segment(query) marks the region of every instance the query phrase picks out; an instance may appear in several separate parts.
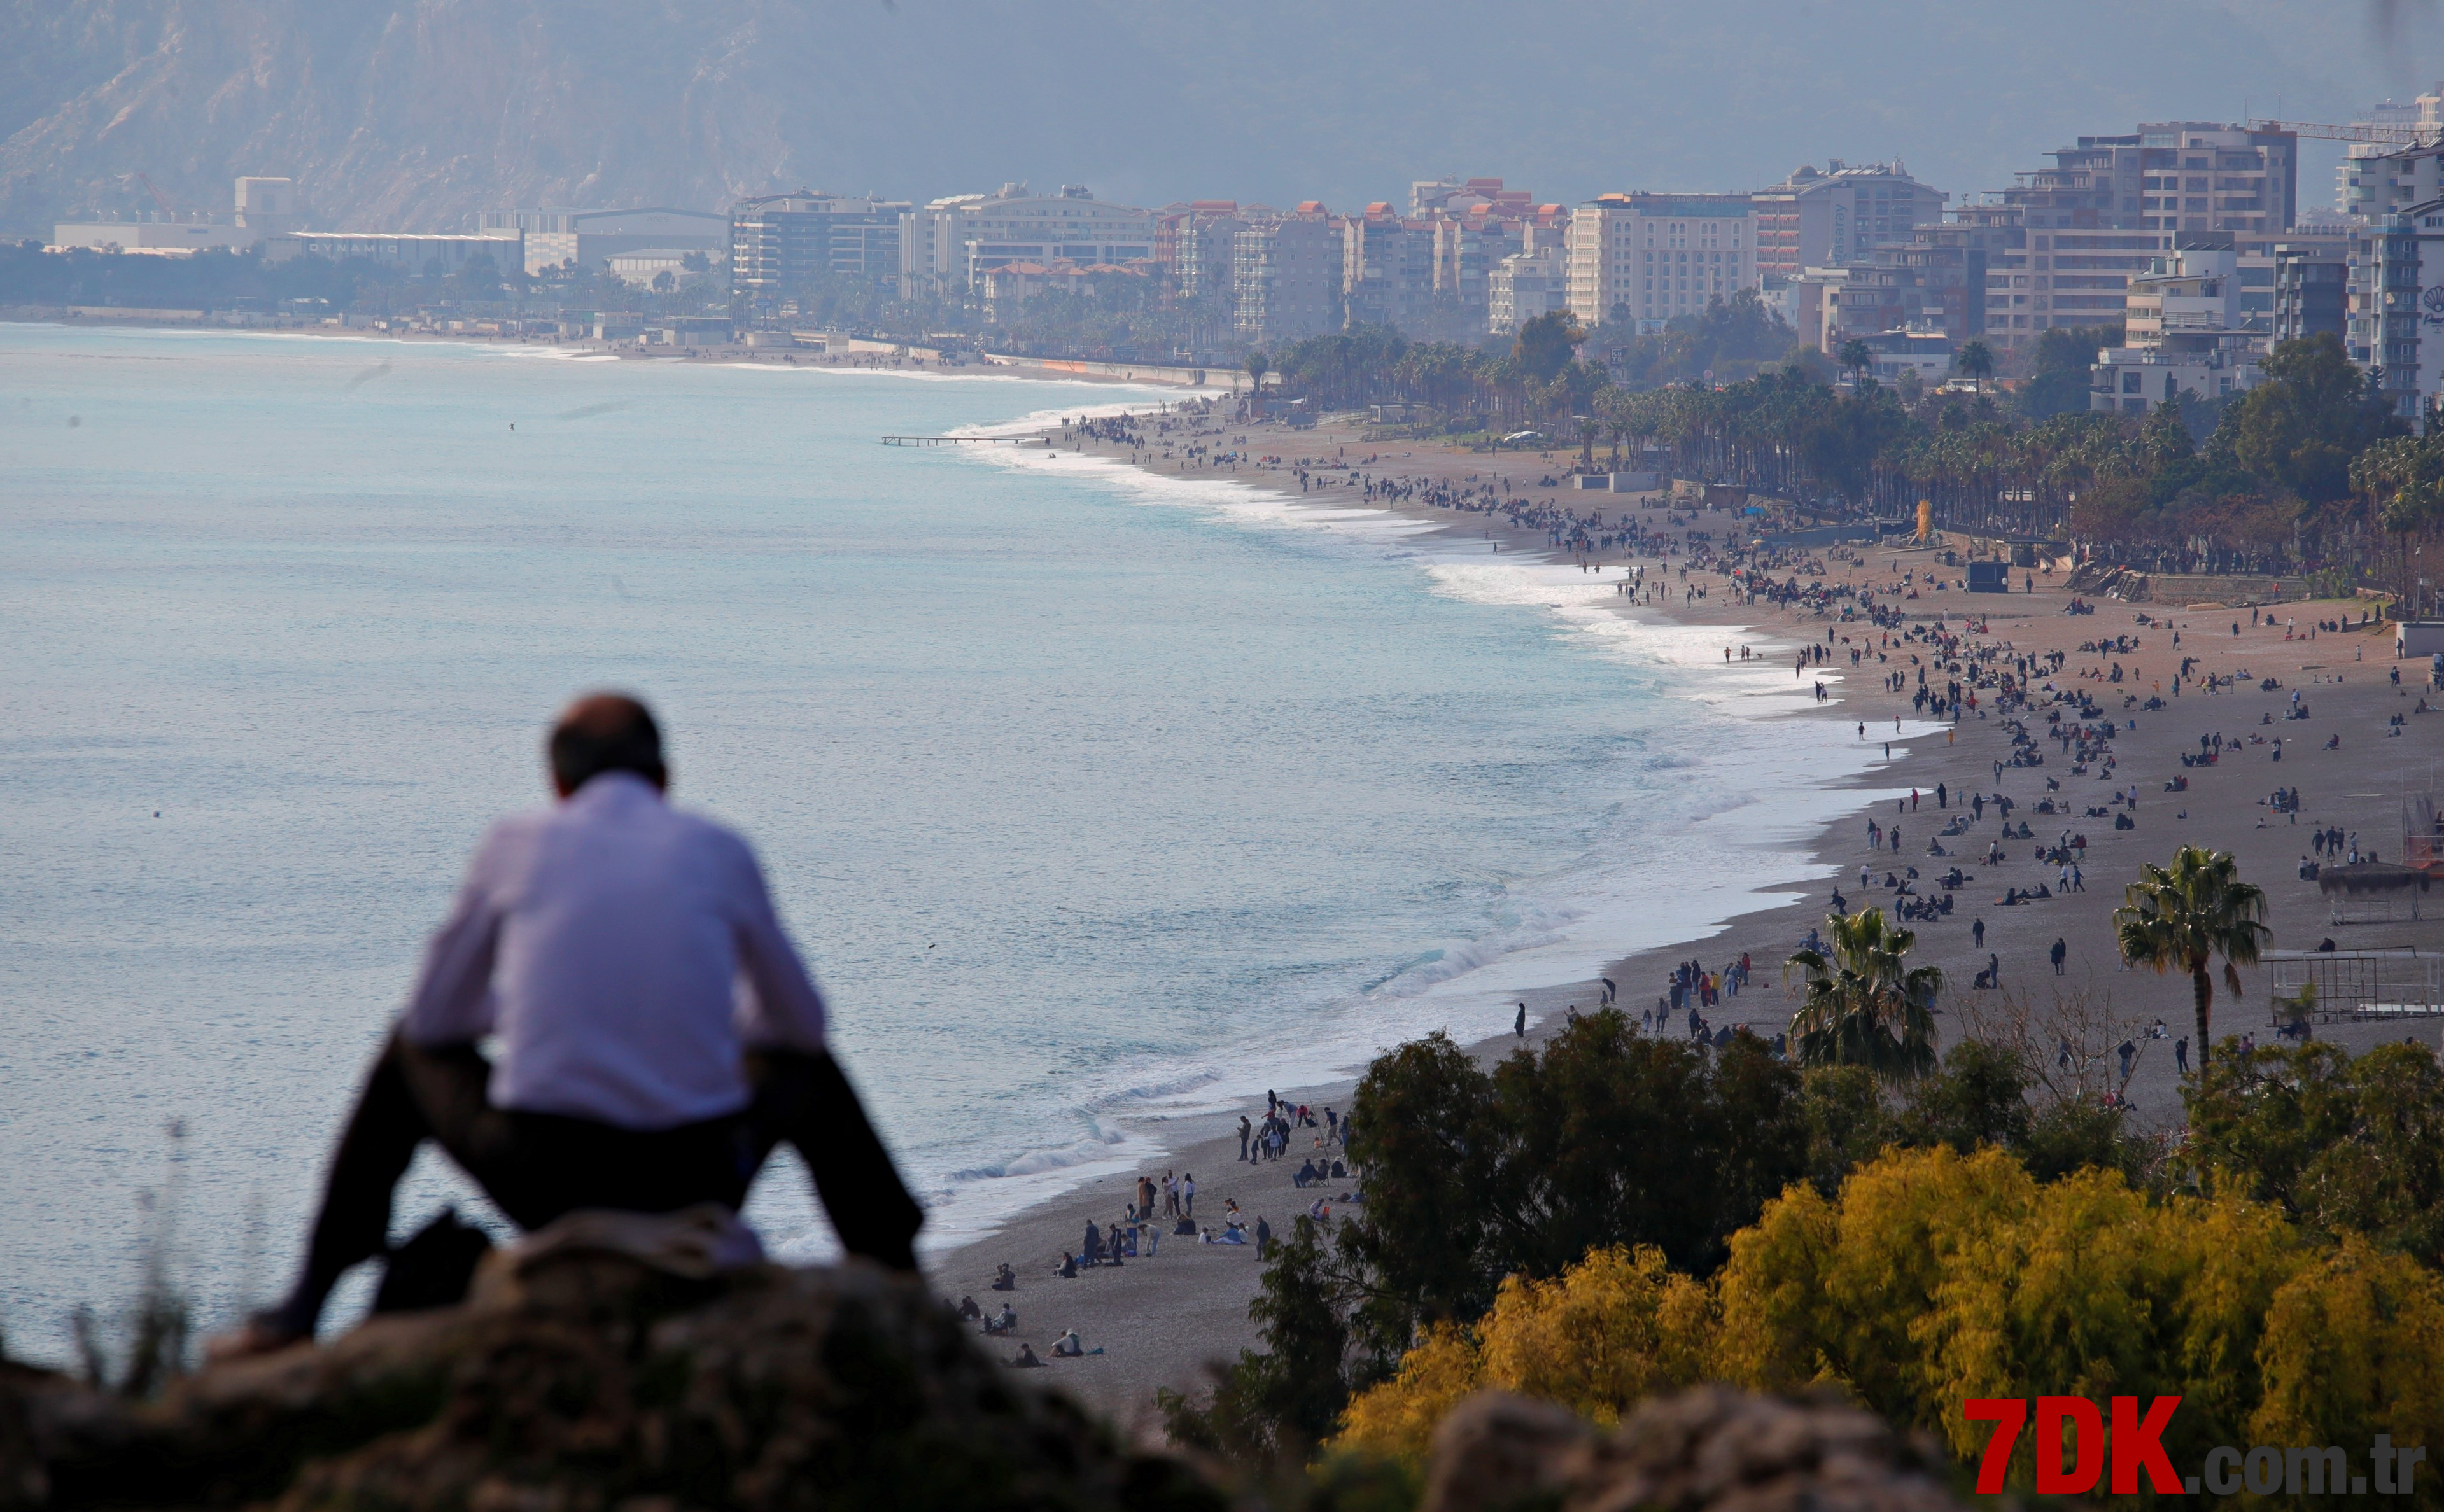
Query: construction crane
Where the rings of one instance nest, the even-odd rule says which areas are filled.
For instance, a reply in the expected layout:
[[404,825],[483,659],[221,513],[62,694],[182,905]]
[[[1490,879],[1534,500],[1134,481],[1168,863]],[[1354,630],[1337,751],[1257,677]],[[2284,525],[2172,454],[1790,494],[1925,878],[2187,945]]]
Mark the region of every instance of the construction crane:
[[2304,138],[2401,148],[2414,148],[2434,144],[2436,136],[2410,126],[2361,124],[2342,125],[2281,120],[2268,119],[2250,121],[2250,130],[2256,132],[2282,132]]

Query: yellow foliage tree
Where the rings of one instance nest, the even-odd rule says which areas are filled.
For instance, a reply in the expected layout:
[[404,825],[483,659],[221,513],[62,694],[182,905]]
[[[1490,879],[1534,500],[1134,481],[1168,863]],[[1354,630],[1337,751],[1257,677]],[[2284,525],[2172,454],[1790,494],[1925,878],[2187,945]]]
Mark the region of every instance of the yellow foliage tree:
[[2040,1189],[2014,1157],[1990,1148],[1964,1157],[1940,1146],[1924,1152],[1890,1152],[1844,1179],[1838,1206],[1796,1186],[1768,1207],[1757,1225],[1733,1236],[1731,1259],[1719,1279],[1725,1324],[1716,1366],[1726,1378],[1759,1390],[1783,1391],[1830,1384],[1900,1420],[1934,1427],[1947,1382],[1932,1368],[1916,1332],[1963,1251],[1974,1247],[1997,1226],[2027,1211]]
[[[2271,1207],[2239,1201],[2149,1203],[2116,1173],[2090,1170],[2050,1184],[2037,1184],[2011,1156],[1990,1148],[1964,1157],[1940,1149],[1888,1152],[1845,1179],[1837,1204],[1794,1187],[1731,1242],[1731,1257],[1716,1282],[1723,1318],[1715,1362],[1722,1377],[1763,1391],[1832,1384],[1891,1419],[1939,1433],[1958,1455],[1982,1453],[1989,1428],[1965,1420],[1960,1403],[1980,1396],[2181,1394],[2185,1404],[2166,1446],[2194,1465],[2214,1445],[2234,1442],[2260,1396],[2256,1355],[2268,1305],[2308,1259],[2305,1238]],[[2025,1436],[2016,1462],[2024,1485],[2034,1463]]]
[[[2444,1446],[2444,1281],[2405,1255],[2376,1251],[2363,1241],[2352,1237],[2320,1263],[2304,1268],[2273,1297],[2256,1355],[2263,1392],[2242,1442],[2271,1445],[2344,1447],[2364,1470],[2364,1452],[2378,1432],[2390,1434],[2394,1445]],[[2444,1469],[2421,1466],[2412,1483],[2420,1506],[2444,1506]]]
[[[2041,1185],[2011,1155],[1990,1148],[1965,1157],[1939,1147],[1887,1152],[1850,1174],[1832,1202],[1808,1186],[1793,1186],[1731,1240],[1730,1259],[1711,1285],[1670,1271],[1657,1250],[1599,1250],[1551,1282],[1506,1282],[1491,1312],[1472,1328],[1437,1329],[1405,1358],[1397,1378],[1357,1398],[1343,1419],[1342,1446],[1419,1459],[1443,1413],[1471,1392],[1491,1386],[1552,1400],[1607,1425],[1643,1395],[1712,1377],[1768,1392],[1832,1386],[1896,1422],[1935,1431],[1971,1461],[1983,1452],[1989,1429],[1963,1416],[1967,1397],[2179,1395],[2184,1403],[2163,1441],[2175,1464],[2196,1467],[2217,1444],[2340,1444],[2362,1452],[2374,1431],[2392,1431],[2397,1445],[2444,1443],[2444,1282],[2411,1260],[2353,1242],[2325,1255],[2275,1208],[2240,1199],[2148,1201],[2114,1172],[2091,1170]],[[2031,1435],[2023,1435],[2014,1466],[2020,1485],[2032,1476]]]
[[1712,1292],[1697,1281],[1669,1269],[1659,1248],[1599,1249],[1550,1282],[1512,1277],[1505,1282],[1490,1314],[1472,1329],[1436,1328],[1404,1356],[1398,1375],[1351,1401],[1337,1446],[1422,1462],[1436,1425],[1453,1405],[1474,1390],[1497,1388],[1557,1402],[1603,1426],[1612,1426],[1627,1407],[1653,1393],[1709,1378],[1717,1323]]

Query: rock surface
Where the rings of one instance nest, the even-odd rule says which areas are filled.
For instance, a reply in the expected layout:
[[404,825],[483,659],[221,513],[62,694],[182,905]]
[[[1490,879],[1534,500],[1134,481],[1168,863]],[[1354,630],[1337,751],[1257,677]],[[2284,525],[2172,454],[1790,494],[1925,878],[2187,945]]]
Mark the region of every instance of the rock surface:
[[490,1264],[466,1306],[374,1319],[336,1342],[207,1371],[155,1403],[133,1407],[37,1372],[0,1373],[0,1507],[200,1507],[271,1503],[287,1512],[371,1507],[483,1512],[679,1512],[683,1509],[865,1506],[1220,1508],[1221,1499],[1177,1462],[1128,1451],[1065,1398],[1023,1385],[983,1353],[920,1282],[861,1266],[802,1271],[766,1265],[713,1282],[672,1278],[613,1254],[568,1253],[516,1273]]
[[[1127,1449],[1084,1411],[991,1359],[920,1282],[860,1265],[805,1271],[764,1264],[706,1280],[669,1275],[620,1254],[568,1249],[522,1263],[488,1261],[466,1305],[376,1318],[335,1341],[206,1371],[152,1404],[133,1405],[46,1373],[0,1364],[0,1512],[256,1506],[290,1512],[684,1512],[830,1507],[1106,1508],[1219,1511],[1232,1500],[1179,1461]],[[1428,1512],[1491,1512],[1526,1506],[1604,1512],[1959,1512],[1934,1450],[1854,1409],[1708,1389],[1643,1404],[1608,1436],[1554,1405],[1490,1392],[1462,1404],[1437,1432],[1423,1504]],[[1271,1489],[1294,1504],[1339,1504],[1294,1476]],[[1215,1465],[1208,1471],[1231,1482],[1252,1467]],[[1234,1499],[1251,1506],[1267,1493],[1249,1484]]]
[[1905,1438],[1867,1412],[1832,1403],[1786,1401],[1712,1387],[1642,1404],[1608,1437],[1557,1407],[1498,1392],[1480,1393],[1453,1411],[1437,1432],[1424,1503],[1425,1512],[1489,1512],[1517,1506],[1559,1506],[1566,1512],[1957,1512],[1961,1505],[1946,1486],[1935,1446]]

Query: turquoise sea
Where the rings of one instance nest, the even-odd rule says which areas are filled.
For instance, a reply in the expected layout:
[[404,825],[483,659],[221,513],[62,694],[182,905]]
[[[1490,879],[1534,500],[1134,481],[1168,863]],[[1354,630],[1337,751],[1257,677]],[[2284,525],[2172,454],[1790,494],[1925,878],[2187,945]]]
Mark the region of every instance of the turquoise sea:
[[[1147,477],[1089,457],[880,447],[877,439],[1170,400],[1166,393],[997,378],[574,359],[535,348],[0,325],[0,1326],[15,1351],[58,1355],[71,1308],[123,1304],[151,1242],[213,1322],[285,1281],[333,1130],[479,832],[495,813],[542,801],[541,728],[572,692],[607,685],[644,693],[672,733],[676,795],[746,832],[835,1011],[838,1045],[949,1244],[1083,1177],[1155,1159],[1168,1134],[1216,1133],[1241,1096],[1322,1079],[1414,1033],[1507,1028],[1514,991],[1580,978],[1623,950],[1691,936],[1810,872],[1789,840],[1846,802],[1819,785],[1865,763],[1846,726],[1773,717],[1799,706],[1787,668],[1723,669],[1719,635],[1636,626],[1609,613],[1610,584],[1359,508],[1315,509],[1232,483]],[[750,1215],[785,1255],[822,1254],[830,1241],[793,1173],[760,1186]],[[418,1167],[400,1225],[465,1194],[440,1163]]]

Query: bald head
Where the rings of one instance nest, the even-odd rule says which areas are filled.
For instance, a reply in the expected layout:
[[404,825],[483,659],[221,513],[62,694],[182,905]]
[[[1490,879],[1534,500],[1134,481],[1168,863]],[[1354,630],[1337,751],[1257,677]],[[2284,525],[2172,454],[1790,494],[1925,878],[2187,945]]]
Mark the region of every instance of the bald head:
[[589,779],[607,771],[627,771],[641,776],[659,788],[667,785],[668,773],[663,760],[658,730],[651,713],[639,700],[622,694],[600,693],[581,698],[566,709],[556,723],[547,745],[555,787],[563,798],[575,794]]

